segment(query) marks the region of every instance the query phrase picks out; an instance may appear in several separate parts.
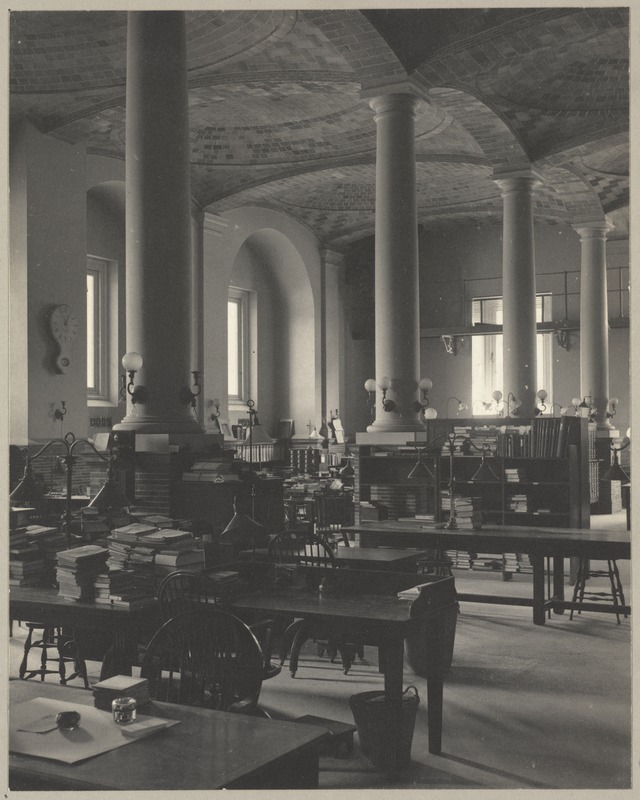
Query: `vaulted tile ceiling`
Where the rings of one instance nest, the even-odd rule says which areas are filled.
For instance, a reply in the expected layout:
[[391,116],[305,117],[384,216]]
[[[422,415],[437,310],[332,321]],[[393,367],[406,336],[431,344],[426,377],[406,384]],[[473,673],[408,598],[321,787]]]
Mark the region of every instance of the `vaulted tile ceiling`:
[[[192,195],[201,207],[217,214],[248,204],[283,210],[315,233],[323,246],[338,249],[374,233],[376,131],[372,112],[360,91],[410,78],[427,100],[416,124],[419,223],[426,226],[501,219],[502,203],[497,185],[491,179],[494,169],[530,163],[542,180],[535,197],[535,219],[552,224],[605,216],[616,225],[612,237],[628,236],[629,172],[629,28],[626,8],[451,9],[296,11],[279,10],[195,11],[187,13]],[[87,152],[125,159],[126,14],[122,12],[37,12],[11,14],[11,116],[27,115],[43,132],[67,142],[86,142]]]

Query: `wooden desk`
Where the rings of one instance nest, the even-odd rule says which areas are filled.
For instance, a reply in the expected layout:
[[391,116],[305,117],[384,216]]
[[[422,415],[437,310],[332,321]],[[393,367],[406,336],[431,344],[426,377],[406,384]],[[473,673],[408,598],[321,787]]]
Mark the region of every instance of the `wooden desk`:
[[[120,791],[318,788],[318,744],[325,736],[325,730],[292,722],[270,720],[218,711],[154,702],[143,709],[151,715],[180,720],[180,724],[118,748],[72,765],[14,753],[9,756],[9,786],[11,790],[105,790]],[[33,681],[10,681],[10,701],[12,705],[40,696],[56,698],[75,703],[93,705],[93,695],[87,690]]]
[[131,666],[137,663],[137,643],[152,634],[159,626],[161,622],[155,605],[131,611],[125,608],[111,605],[73,601],[60,596],[55,589],[45,588],[12,586],[10,590],[10,619],[38,622],[49,625],[73,627],[81,656],[85,653],[91,633],[104,631],[111,635],[111,644],[104,655],[101,673],[103,679],[115,674],[131,674]]
[[[310,623],[313,635],[319,638],[332,637],[349,641],[357,640],[378,647],[383,670],[385,695],[391,709],[389,735],[396,746],[389,773],[397,775],[397,751],[400,745],[401,715],[405,639],[415,633],[426,641],[426,670],[428,699],[429,751],[435,754],[441,752],[443,680],[447,657],[446,629],[455,630],[457,606],[453,579],[385,572],[374,573],[357,570],[330,570],[326,574],[350,587],[353,594],[316,592],[299,588],[263,589],[230,600],[232,608],[264,614],[302,617]],[[398,599],[395,594],[399,589],[414,586],[423,581],[431,582],[413,602]]]
[[400,571],[414,569],[417,560],[426,555],[426,551],[410,550],[403,548],[371,548],[350,546],[352,547],[339,547],[335,549],[333,555],[337,566],[350,566],[368,570],[375,569],[386,569]]
[[[630,532],[622,530],[596,530],[586,529],[483,526],[481,530],[458,529],[452,530],[403,521],[371,521],[346,528],[347,532],[359,534],[360,547],[375,547],[379,545],[431,548],[442,550],[450,548],[487,552],[518,552],[528,554],[533,568],[533,598],[523,598],[458,592],[459,600],[500,604],[533,606],[533,623],[541,625],[545,624],[545,612],[550,609],[559,614],[568,609],[580,608],[584,610],[608,613],[630,613],[630,607],[593,603],[578,604],[564,600],[564,558],[576,556],[597,560],[617,559],[630,560]],[[545,597],[545,558],[552,558],[553,588],[550,598]]]

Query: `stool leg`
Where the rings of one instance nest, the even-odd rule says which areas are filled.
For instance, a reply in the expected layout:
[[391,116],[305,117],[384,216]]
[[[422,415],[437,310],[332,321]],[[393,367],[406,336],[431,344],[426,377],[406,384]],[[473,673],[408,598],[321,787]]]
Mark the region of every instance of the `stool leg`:
[[[618,594],[622,605],[626,605],[626,602],[621,581],[618,568],[617,567],[617,562],[613,559],[612,564],[613,572],[618,591]],[[628,614],[624,613],[624,619],[628,618]]]
[[[578,563],[577,571],[572,600],[572,602],[582,602],[584,596],[585,584],[586,562],[583,558],[579,558]],[[573,620],[574,609],[571,609],[570,616],[570,620]]]
[[[613,570],[612,561],[608,559],[607,563],[608,571],[608,575],[610,583],[612,596],[614,605],[619,605],[620,601],[618,593]],[[620,623],[620,615],[616,611],[616,617],[618,626]]]
[[31,648],[33,633],[33,628],[29,626],[27,637],[25,641],[23,656],[19,668],[19,678],[24,679],[26,674],[27,666],[28,655]]
[[306,625],[302,625],[297,631],[292,642],[290,658],[290,665],[289,667],[292,678],[295,677],[298,667],[299,654],[303,645],[308,638],[309,634],[309,630]]

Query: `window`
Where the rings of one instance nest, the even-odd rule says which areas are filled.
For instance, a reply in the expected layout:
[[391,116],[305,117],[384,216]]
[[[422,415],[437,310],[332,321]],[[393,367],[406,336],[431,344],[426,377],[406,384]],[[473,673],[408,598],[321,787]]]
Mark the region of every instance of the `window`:
[[[495,405],[488,408],[483,407],[480,401],[487,403],[491,400],[492,394],[496,389],[502,391],[503,383],[503,334],[490,334],[472,336],[472,395],[474,399],[473,415],[495,415]],[[553,333],[537,333],[537,383],[536,390],[543,388],[548,391],[547,407],[551,404],[552,384],[552,341]],[[503,324],[502,297],[486,297],[472,300],[472,324]],[[536,322],[552,321],[552,296],[544,294],[536,296]]]
[[228,302],[228,394],[230,403],[245,403],[248,398],[249,384],[249,296],[247,291],[232,287],[229,291]]
[[111,261],[89,256],[87,263],[87,390],[89,400],[110,401],[109,363],[109,282]]

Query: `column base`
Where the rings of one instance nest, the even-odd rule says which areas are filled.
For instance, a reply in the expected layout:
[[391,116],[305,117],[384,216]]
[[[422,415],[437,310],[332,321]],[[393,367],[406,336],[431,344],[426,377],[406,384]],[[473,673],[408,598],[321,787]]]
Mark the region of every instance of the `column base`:
[[201,435],[203,432],[202,428],[196,420],[174,420],[134,415],[127,415],[123,420],[113,426],[113,430],[117,430],[128,431],[138,433],[196,434]]

